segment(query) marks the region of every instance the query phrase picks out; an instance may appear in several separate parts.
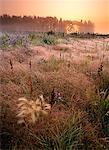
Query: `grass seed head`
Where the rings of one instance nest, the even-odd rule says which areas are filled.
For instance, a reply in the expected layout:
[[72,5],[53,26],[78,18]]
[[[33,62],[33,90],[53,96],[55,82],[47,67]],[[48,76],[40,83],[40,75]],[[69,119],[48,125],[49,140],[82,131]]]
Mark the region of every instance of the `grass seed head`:
[[48,114],[51,109],[51,105],[45,102],[43,95],[39,96],[36,101],[29,100],[29,101],[25,98],[19,98],[18,101],[18,112],[16,116],[18,119],[18,124],[21,124],[25,122],[32,123],[34,124],[40,117],[40,116],[47,115],[48,115]]

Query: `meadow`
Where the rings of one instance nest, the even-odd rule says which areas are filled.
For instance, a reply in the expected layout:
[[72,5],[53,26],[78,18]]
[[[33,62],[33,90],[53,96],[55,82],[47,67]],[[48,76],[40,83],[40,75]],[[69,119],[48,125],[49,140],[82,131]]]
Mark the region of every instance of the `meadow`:
[[[0,33],[0,90],[1,92],[0,99],[1,111],[0,115],[1,119],[0,123],[1,129],[1,149],[4,150],[75,150],[109,150],[109,37],[98,36],[87,34],[70,34],[47,32],[49,33],[23,33],[17,32],[11,33]],[[24,120],[19,121],[19,117],[24,117],[23,105],[28,112],[30,109],[32,117],[29,116]],[[22,102],[19,105],[19,98],[24,97]],[[20,116],[18,113],[20,107],[21,112]],[[32,118],[30,123],[28,117]],[[46,109],[41,107],[45,107],[46,104]]]

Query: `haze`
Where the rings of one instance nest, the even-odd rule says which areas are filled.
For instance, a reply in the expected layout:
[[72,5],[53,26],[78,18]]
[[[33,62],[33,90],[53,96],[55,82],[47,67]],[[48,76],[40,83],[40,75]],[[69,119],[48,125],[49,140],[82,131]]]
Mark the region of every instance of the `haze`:
[[33,15],[40,16],[55,16],[58,18],[67,19],[76,20],[80,21],[81,19],[84,20],[91,20],[95,25],[95,32],[102,33],[109,33],[109,0],[0,0],[0,7],[1,7],[0,11],[0,15],[1,15],[5,13],[6,15],[6,13],[10,15],[30,15],[35,16]]

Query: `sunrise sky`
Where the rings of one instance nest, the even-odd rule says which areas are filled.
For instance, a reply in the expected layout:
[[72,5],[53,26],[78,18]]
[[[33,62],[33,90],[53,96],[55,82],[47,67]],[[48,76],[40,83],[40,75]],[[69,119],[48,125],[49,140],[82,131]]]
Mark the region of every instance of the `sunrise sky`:
[[60,18],[67,19],[76,20],[80,21],[81,19],[84,20],[90,20],[95,23],[95,32],[104,33],[109,33],[109,0],[0,0],[0,15],[6,13],[12,15],[25,15],[48,16],[55,16],[58,18],[62,17]]

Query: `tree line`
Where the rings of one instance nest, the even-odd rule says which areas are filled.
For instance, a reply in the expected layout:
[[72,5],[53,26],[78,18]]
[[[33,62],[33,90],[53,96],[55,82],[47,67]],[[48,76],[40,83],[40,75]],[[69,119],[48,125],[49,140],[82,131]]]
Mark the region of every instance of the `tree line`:
[[94,22],[93,24],[90,20],[88,21],[76,21],[66,20],[62,20],[62,18],[58,19],[56,18],[58,17],[53,17],[49,16],[45,17],[27,16],[26,15],[22,16],[18,16],[12,15],[12,16],[5,14],[4,14],[0,16],[0,26],[2,30],[18,30],[33,31],[46,32],[50,31],[57,32],[76,32],[93,33],[94,31]]

